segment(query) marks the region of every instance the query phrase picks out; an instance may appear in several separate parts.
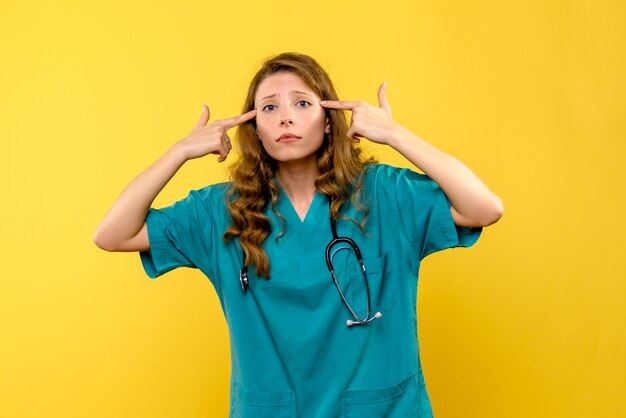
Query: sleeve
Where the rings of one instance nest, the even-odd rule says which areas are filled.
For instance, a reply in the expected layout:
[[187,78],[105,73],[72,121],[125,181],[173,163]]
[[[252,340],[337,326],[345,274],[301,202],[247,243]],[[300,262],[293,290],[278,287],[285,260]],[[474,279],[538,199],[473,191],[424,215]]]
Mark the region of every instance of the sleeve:
[[179,267],[198,268],[197,264],[202,254],[206,254],[206,246],[202,226],[214,223],[207,219],[210,215],[202,201],[198,191],[193,190],[183,199],[176,202],[170,206],[159,209],[150,208],[146,218],[147,229],[150,246],[150,250],[139,252],[143,268],[147,275],[153,279]]
[[410,242],[418,247],[420,260],[432,253],[452,247],[469,247],[475,244],[482,232],[482,227],[462,227],[455,224],[450,211],[451,203],[439,185],[425,174],[417,173],[407,169],[402,169],[397,177],[396,188],[396,198],[402,226]]

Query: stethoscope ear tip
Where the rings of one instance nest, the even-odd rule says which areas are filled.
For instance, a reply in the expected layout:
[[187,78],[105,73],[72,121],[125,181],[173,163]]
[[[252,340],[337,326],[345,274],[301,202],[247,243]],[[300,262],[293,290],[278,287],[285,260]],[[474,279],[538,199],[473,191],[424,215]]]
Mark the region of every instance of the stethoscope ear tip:
[[382,315],[380,312],[376,312],[375,317],[375,318],[379,318],[383,316]]
[[355,323],[351,320],[347,320],[346,323],[348,327],[350,327]]

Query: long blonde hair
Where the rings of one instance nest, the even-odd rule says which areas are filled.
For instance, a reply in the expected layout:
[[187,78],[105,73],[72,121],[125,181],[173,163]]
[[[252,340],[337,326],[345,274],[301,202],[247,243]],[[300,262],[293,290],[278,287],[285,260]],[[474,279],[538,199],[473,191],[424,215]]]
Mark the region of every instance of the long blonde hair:
[[[283,232],[286,225],[285,219],[275,210],[280,194],[279,187],[275,179],[278,164],[264,149],[256,134],[256,123],[253,119],[238,126],[235,143],[239,148],[239,157],[229,169],[233,183],[227,198],[227,207],[233,223],[224,234],[223,239],[227,242],[234,237],[238,237],[244,253],[244,265],[256,264],[256,275],[269,278],[269,261],[262,245],[271,232],[271,224],[265,213],[268,203],[283,223]],[[368,212],[367,207],[361,203],[361,184],[360,177],[366,165],[375,162],[372,158],[363,160],[360,148],[354,145],[347,136],[348,124],[343,110],[324,109],[330,125],[330,133],[325,134],[323,142],[317,153],[319,175],[315,181],[315,189],[331,199],[330,214],[333,219],[342,218],[351,220],[363,230]],[[283,53],[266,61],[251,81],[242,114],[254,109],[254,101],[257,88],[265,78],[279,72],[290,72],[298,75],[322,100],[339,100],[336,91],[326,71],[312,58],[306,55],[297,53]],[[340,207],[351,197],[351,204],[364,215],[359,223],[338,214]]]

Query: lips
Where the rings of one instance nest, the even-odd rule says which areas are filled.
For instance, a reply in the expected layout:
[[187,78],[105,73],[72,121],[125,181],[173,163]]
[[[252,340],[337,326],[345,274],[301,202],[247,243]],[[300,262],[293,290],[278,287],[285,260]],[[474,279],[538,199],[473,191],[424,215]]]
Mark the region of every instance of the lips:
[[294,134],[288,133],[286,133],[282,135],[275,141],[284,143],[297,141],[297,140],[301,139],[301,137]]

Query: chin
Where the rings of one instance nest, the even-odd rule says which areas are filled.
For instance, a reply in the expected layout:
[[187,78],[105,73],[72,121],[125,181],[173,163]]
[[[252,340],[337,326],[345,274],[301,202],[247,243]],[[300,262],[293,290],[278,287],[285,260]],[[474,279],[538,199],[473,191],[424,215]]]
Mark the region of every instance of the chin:
[[300,153],[290,153],[286,152],[284,153],[278,153],[275,155],[270,155],[277,163],[290,164],[301,164],[306,165],[310,164],[314,162],[317,166],[317,152],[304,154]]

